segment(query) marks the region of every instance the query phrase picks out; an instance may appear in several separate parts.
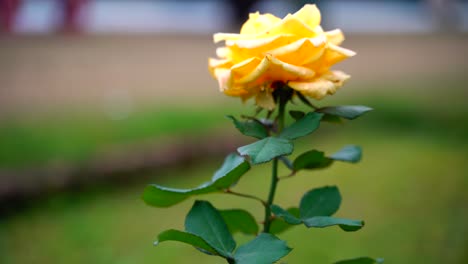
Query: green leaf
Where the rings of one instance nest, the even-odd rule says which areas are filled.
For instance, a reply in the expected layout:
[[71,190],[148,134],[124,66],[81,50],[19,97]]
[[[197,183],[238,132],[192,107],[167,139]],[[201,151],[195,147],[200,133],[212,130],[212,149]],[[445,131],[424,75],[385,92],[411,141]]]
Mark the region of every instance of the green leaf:
[[158,237],[158,242],[157,240],[154,244],[155,246],[162,242],[167,241],[176,241],[188,244],[205,251],[208,252],[213,255],[218,255],[220,254],[204,240],[200,237],[193,234],[177,230],[170,229],[172,230],[163,231]]
[[239,247],[234,256],[236,264],[271,264],[277,261],[288,254],[292,249],[287,246],[286,242],[279,239],[273,235],[265,233],[264,232],[251,241]]
[[318,112],[336,116],[351,120],[356,118],[374,109],[371,108],[366,106],[356,105],[354,106],[334,106],[321,108],[317,110]]
[[243,134],[247,136],[256,137],[254,138],[262,139],[268,136],[268,133],[266,128],[260,123],[253,120],[248,120],[244,122],[238,121],[235,117],[231,116],[227,116],[228,118],[232,120],[237,129]]
[[307,227],[311,227],[322,228],[331,226],[338,225],[345,231],[352,232],[352,231],[356,231],[360,229],[364,226],[364,222],[360,220],[351,220],[347,219],[337,218],[326,216],[315,216],[317,217],[312,217],[307,219],[303,219],[304,223]]
[[321,121],[326,122],[340,124],[338,123],[342,123],[342,119],[338,116],[328,114],[324,114],[324,115],[321,120]]
[[296,171],[304,169],[319,169],[328,167],[332,164],[334,160],[355,163],[360,161],[362,154],[362,149],[358,146],[352,145],[348,145],[343,148],[329,157],[326,157],[323,152],[315,150],[308,151],[302,154],[295,159],[293,163],[293,169]]
[[317,216],[330,216],[334,214],[339,208],[341,201],[341,196],[337,187],[335,186],[325,186],[325,187],[314,189],[306,193],[302,198],[300,202],[300,211],[301,219],[306,219],[311,218]]
[[142,198],[147,204],[158,207],[168,207],[181,202],[192,195],[203,194],[217,191],[219,190],[228,188],[237,182],[243,174],[244,175],[250,168],[250,164],[242,157],[233,153],[227,156],[222,166],[214,175],[210,181],[192,189],[182,189],[170,188],[154,184],[146,187],[143,193]]
[[319,127],[321,118],[322,118],[323,114],[312,112],[308,112],[304,117],[292,124],[288,127],[284,128],[280,135],[281,138],[290,139],[290,140],[305,136],[315,131]]
[[272,205],[271,208],[272,211],[276,216],[281,218],[285,220],[286,223],[293,225],[297,225],[302,223],[302,220],[297,217],[291,213],[276,205]]
[[312,169],[325,168],[329,166],[333,163],[333,160],[329,158],[325,157],[324,153],[320,151],[315,150],[311,150],[302,154],[295,159],[293,163],[293,167],[295,171],[297,171],[303,169]]
[[259,230],[257,223],[254,217],[248,212],[244,210],[238,209],[231,209],[227,210],[219,210],[220,213],[228,227],[230,233],[240,232],[245,234],[256,235]]
[[[277,217],[272,220],[270,228],[270,232],[273,234],[277,234],[281,233],[294,226],[286,222],[283,218]],[[298,218],[300,217],[299,209],[298,208],[292,207],[293,208],[288,208],[286,211],[295,217]]]
[[364,226],[364,222],[360,220],[353,220],[330,217],[332,215],[338,210],[341,202],[341,196],[337,187],[335,186],[328,186],[311,190],[304,195],[300,203],[300,211],[301,219],[307,227],[316,227],[320,228],[337,225],[345,231],[356,231],[360,229]]
[[360,220],[354,220],[330,217],[333,214],[338,210],[341,202],[341,197],[337,188],[333,186],[331,187],[327,186],[325,187],[311,190],[304,195],[301,201],[299,210],[289,212],[276,205],[272,205],[271,209],[277,218],[272,223],[272,232],[278,233],[287,229],[288,225],[297,225],[303,223],[309,228],[311,227],[322,228],[337,225],[342,229],[349,232],[356,231],[360,229],[364,226],[364,222]]
[[228,228],[221,215],[208,201],[196,201],[186,217],[185,226],[186,231],[201,238],[221,255],[227,258],[231,257],[236,245],[236,244],[232,236],[229,232]]
[[288,224],[287,222],[286,222],[281,218],[276,218],[272,220],[270,224],[270,233],[273,234],[279,234],[289,229],[295,225]]
[[292,153],[293,149],[293,145],[291,141],[286,139],[274,137],[269,137],[245,146],[241,147],[237,149],[241,156],[245,156],[245,155],[250,157],[252,164],[257,164],[267,162],[277,157],[284,155],[288,155]]
[[211,185],[217,189],[223,189],[231,187],[234,184],[250,169],[250,164],[242,157],[234,153],[227,156],[221,168],[217,171],[215,173],[212,178]]
[[336,160],[354,163],[356,163],[360,161],[362,156],[362,149],[358,146],[353,145],[349,145],[342,148],[342,149],[330,156],[331,159]]
[[183,201],[191,195],[192,189],[179,189],[169,188],[157,185],[148,185],[144,190],[142,197],[146,204],[157,207],[168,207]]
[[384,262],[383,259],[379,258],[380,259],[374,259],[367,257],[361,257],[357,258],[351,259],[339,261],[334,263],[335,264],[379,264]]
[[292,110],[288,112],[290,113],[288,114],[292,115],[290,116],[296,120],[298,120],[304,117],[305,115],[305,113],[301,111],[299,111]]

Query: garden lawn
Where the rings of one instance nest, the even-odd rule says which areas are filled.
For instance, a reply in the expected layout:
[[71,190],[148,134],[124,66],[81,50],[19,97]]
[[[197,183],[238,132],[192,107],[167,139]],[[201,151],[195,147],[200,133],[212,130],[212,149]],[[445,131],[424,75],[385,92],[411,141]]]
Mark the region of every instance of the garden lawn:
[[[285,260],[289,263],[331,263],[336,260],[358,256],[384,257],[388,263],[467,263],[468,229],[466,225],[468,214],[466,189],[468,185],[466,144],[455,144],[450,140],[401,133],[397,135],[380,130],[362,130],[351,124],[349,130],[341,129],[329,136],[322,134],[299,142],[297,155],[309,145],[330,152],[338,150],[343,144],[356,143],[364,147],[364,160],[358,165],[336,164],[330,169],[313,172],[305,172],[280,183],[276,202],[285,207],[297,204],[302,194],[310,188],[337,184],[342,193],[343,202],[337,216],[366,220],[366,226],[358,232],[346,233],[335,227],[307,230],[303,227],[296,227],[280,235],[295,249]],[[96,189],[83,193],[61,195],[38,203],[36,207],[3,221],[0,227],[0,263],[20,263],[224,263],[221,259],[204,255],[187,245],[167,242],[155,247],[151,246],[158,233],[170,228],[183,229],[184,216],[195,199],[191,199],[169,209],[151,208],[138,199],[145,184],[141,183],[125,189],[117,188]],[[208,179],[222,160],[221,156],[215,163],[197,165],[193,168],[167,171],[164,178],[154,177],[153,182],[178,187],[194,186]],[[260,192],[265,197],[269,175],[269,165],[255,168],[242,178],[235,190],[246,192]],[[227,197],[223,194],[203,195],[197,199],[210,199],[217,208],[248,208],[259,220],[263,211],[257,202],[237,197]],[[243,243],[249,238],[245,236],[236,236]]]
[[[364,151],[364,159],[357,165],[336,163],[330,169],[301,173],[280,183],[276,200],[279,205],[285,207],[297,205],[303,193],[311,188],[337,184],[341,191],[344,201],[336,216],[365,220],[366,226],[358,232],[347,233],[335,227],[307,230],[303,227],[296,227],[280,235],[294,249],[284,261],[288,263],[332,263],[337,260],[360,256],[383,257],[387,263],[456,264],[468,263],[468,196],[466,192],[468,185],[468,113],[465,100],[467,92],[456,82],[439,81],[402,93],[402,88],[374,90],[365,89],[350,97],[351,91],[343,90],[342,95],[320,104],[329,105],[344,103],[369,105],[377,109],[357,120],[340,125],[324,124],[317,133],[296,143],[296,156],[312,147],[331,153],[348,144],[360,144]],[[140,196],[146,184],[142,182],[123,187],[109,186],[92,188],[78,192],[61,194],[31,202],[31,208],[0,220],[0,264],[109,263],[225,263],[222,259],[205,255],[184,244],[167,242],[153,248],[152,243],[160,232],[172,228],[183,229],[184,216],[193,203],[194,198],[168,209],[152,208],[142,203]],[[70,160],[88,155],[103,141],[103,145],[142,139],[174,132],[195,131],[201,127],[213,127],[230,121],[221,117],[225,114],[246,113],[240,107],[235,110],[208,107],[187,114],[167,112],[156,116],[150,111],[113,130],[111,124],[100,134],[94,134],[98,129],[86,129],[85,121],[67,123],[93,138],[100,138],[88,144],[87,137],[77,132],[75,138],[65,150],[76,151],[69,156]],[[10,125],[8,130],[2,130],[0,154],[2,165],[41,162],[40,156],[62,157],[61,149],[50,146],[50,152],[43,152],[50,145],[40,140],[34,141],[25,147],[37,146],[37,153],[24,157],[14,142],[21,142],[14,129],[22,126]],[[209,163],[154,173],[149,182],[176,187],[192,187],[208,180],[221,163],[223,156]],[[253,169],[241,179],[235,190],[241,192],[258,192],[265,198],[270,178],[270,168],[266,164]],[[224,194],[203,195],[196,199],[210,199],[217,208],[246,208],[261,220],[263,209],[257,202],[237,197],[228,197]],[[45,126],[44,133],[35,134],[35,126],[23,126],[26,139],[40,134],[54,142],[67,142],[67,136],[59,133],[60,129],[71,131],[60,122],[53,126]],[[235,235],[239,242],[244,243],[251,237]],[[73,150],[83,142],[85,151]],[[438,90],[442,83],[450,92]],[[54,141],[50,134],[63,136]],[[16,153],[14,157],[8,157],[8,153]],[[97,127],[103,125],[95,121]]]
[[102,112],[72,111],[68,112],[43,114],[42,116],[25,118],[14,116],[0,120],[0,167],[17,168],[41,165],[51,161],[72,162],[80,162],[92,158],[96,152],[114,146],[137,143],[142,141],[156,139],[161,136],[182,136],[189,130],[194,135],[205,133],[223,121],[223,115],[211,108],[194,110],[186,107],[153,107],[141,107],[124,119],[114,119]]

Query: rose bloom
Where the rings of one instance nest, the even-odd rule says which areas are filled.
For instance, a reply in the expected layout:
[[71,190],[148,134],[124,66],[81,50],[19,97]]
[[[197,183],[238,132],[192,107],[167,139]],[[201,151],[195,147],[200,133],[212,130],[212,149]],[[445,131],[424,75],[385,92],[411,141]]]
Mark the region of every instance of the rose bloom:
[[254,97],[258,106],[272,110],[275,106],[272,94],[274,87],[273,83],[280,81],[303,95],[317,99],[321,99],[328,94],[334,94],[350,76],[340,71],[334,71],[329,69],[335,64],[349,57],[354,56],[355,52],[338,46],[344,41],[344,36],[340,29],[325,32],[320,25],[321,15],[316,5],[308,4],[294,14],[289,14],[282,19],[270,14],[251,13],[248,20],[244,23],[239,34],[229,33],[220,33],[214,34],[214,43],[225,41],[225,46],[217,48],[216,53],[219,59],[209,58],[209,70],[213,77],[218,80],[220,90],[227,95],[239,97],[244,100]]

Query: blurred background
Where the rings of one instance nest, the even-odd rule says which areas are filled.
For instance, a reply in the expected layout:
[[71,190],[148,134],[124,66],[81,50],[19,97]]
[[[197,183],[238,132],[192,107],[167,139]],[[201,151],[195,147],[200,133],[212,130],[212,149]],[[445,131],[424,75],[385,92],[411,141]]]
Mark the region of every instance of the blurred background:
[[[225,155],[251,139],[239,136],[225,115],[253,114],[254,105],[221,95],[207,68],[207,58],[216,54],[211,35],[216,32],[236,32],[250,11],[270,12],[280,17],[293,12],[309,1],[149,0],[0,0],[0,263],[225,263],[219,259],[204,255],[183,244],[168,243],[153,247],[157,234],[168,228],[182,229],[185,215],[194,199],[168,209],[150,208],[139,199],[146,184],[155,183],[176,187],[191,187],[207,180],[220,165]],[[328,170],[304,173],[281,183],[277,200],[284,207],[295,205],[306,190],[324,185],[339,185],[344,201],[337,216],[366,220],[366,227],[357,233],[346,233],[336,228],[313,230],[297,227],[279,235],[295,249],[284,261],[291,263],[327,263],[358,256],[384,257],[387,263],[468,263],[468,104],[468,1],[444,0],[396,1],[316,0],[322,11],[324,29],[342,28],[347,37],[344,47],[357,51],[357,56],[335,67],[352,75],[352,80],[335,95],[317,103],[321,106],[343,104],[371,106],[376,110],[357,120],[338,125],[323,124],[320,131],[296,144],[296,155],[312,147],[331,153],[347,144],[358,144],[364,148],[364,159],[359,165],[337,164]],[[269,184],[269,167],[259,166],[245,176],[236,188],[242,192],[256,192]],[[251,201],[216,194],[208,197],[217,208],[246,207],[260,219],[263,209]],[[241,242],[252,238],[235,236]]]

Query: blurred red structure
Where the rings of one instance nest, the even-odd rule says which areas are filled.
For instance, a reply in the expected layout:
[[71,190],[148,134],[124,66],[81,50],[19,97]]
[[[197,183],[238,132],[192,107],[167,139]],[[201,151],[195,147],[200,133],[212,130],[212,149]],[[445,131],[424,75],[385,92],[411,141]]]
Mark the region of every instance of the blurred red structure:
[[0,32],[12,32],[18,9],[20,5],[21,0],[1,0],[0,3]]
[[62,4],[63,15],[62,26],[62,31],[68,33],[75,33],[80,31],[80,27],[79,18],[80,11],[83,6],[87,1],[88,0],[65,0]]
[[[71,33],[75,33],[80,31],[80,25],[79,16],[81,8],[86,4],[87,0],[57,0],[61,9],[62,19],[60,28],[62,32]],[[15,23],[19,8],[20,8],[23,1],[21,0],[0,0],[0,32],[5,33],[13,33]]]
[[[79,18],[82,8],[87,4],[88,0],[56,0],[59,5],[61,11],[62,17],[61,23],[59,27],[60,31],[66,33],[77,33],[81,31]],[[0,32],[5,33],[13,33],[16,17],[23,1],[21,0],[0,0]],[[241,1],[233,0],[229,0],[228,3],[231,7],[234,13],[233,17],[235,26],[239,26],[247,19],[250,8],[259,0],[245,0]]]

